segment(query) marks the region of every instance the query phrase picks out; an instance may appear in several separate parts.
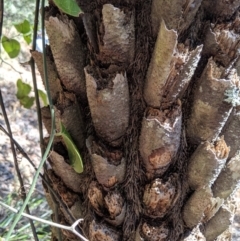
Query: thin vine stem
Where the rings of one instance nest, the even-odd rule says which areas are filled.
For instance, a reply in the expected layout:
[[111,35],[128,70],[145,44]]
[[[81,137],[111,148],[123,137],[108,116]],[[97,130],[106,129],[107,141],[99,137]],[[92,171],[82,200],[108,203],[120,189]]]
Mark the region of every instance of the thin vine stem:
[[[40,104],[37,84],[35,67],[35,62],[32,56],[31,56],[30,60],[30,64],[32,76],[32,80],[33,84],[34,92],[36,103],[37,114],[38,120],[38,124],[40,143],[41,153],[42,157],[44,152],[43,129],[41,113]],[[35,9],[34,27],[33,30],[33,37],[32,50],[35,51],[36,49],[36,43],[38,24],[39,18],[39,14],[40,0],[36,0]]]
[[[6,241],[8,241],[16,225],[20,219],[24,210],[30,199],[32,194],[33,194],[35,188],[40,172],[42,169],[43,165],[47,158],[53,142],[54,136],[54,130],[52,127],[50,138],[45,152],[38,168],[34,176],[33,181],[25,200],[22,206],[16,216],[13,223],[10,228],[8,232],[6,237]],[[52,126],[54,126],[54,110],[51,110],[52,122]]]
[[[2,59],[2,57],[0,57],[0,59],[2,63],[1,64],[3,63],[9,66],[17,73],[18,73],[21,78],[22,78],[22,75],[23,73],[17,70],[9,63]],[[1,45],[0,44],[0,46],[1,46]]]
[[6,237],[6,241],[8,241],[9,240],[14,229],[20,219],[25,208],[28,203],[35,188],[39,175],[48,156],[54,139],[55,131],[55,117],[54,110],[50,93],[49,88],[46,59],[45,41],[45,35],[44,30],[45,32],[44,21],[44,12],[45,0],[42,0],[41,4],[42,12],[42,22],[41,20],[42,25],[42,29],[43,43],[42,41],[43,49],[43,56],[44,76],[44,80],[46,85],[48,99],[49,103],[51,118],[51,131],[49,141],[41,161],[37,170],[34,176],[32,184],[24,202],[18,213],[17,213],[12,225],[11,226],[8,232]]
[[[0,89],[0,103],[4,119],[8,130],[11,147],[11,149],[13,157],[15,169],[17,174],[18,180],[20,184],[21,192],[21,197],[24,202],[26,199],[26,191],[24,186],[24,182],[22,178],[21,173],[19,168],[18,163],[15,146],[13,140],[11,127],[9,122],[7,114],[5,108],[1,91]],[[33,235],[35,240],[38,241],[38,238],[36,230],[32,220],[29,220],[30,222],[31,227]],[[26,205],[26,211],[29,215],[30,214],[30,210],[28,205]]]
[[[59,203],[64,210],[69,216],[72,222],[76,221],[75,219],[69,210],[61,199],[58,195],[53,189],[51,186],[42,174],[40,172],[39,176],[43,179],[42,180],[46,185],[53,195],[54,197]],[[32,166],[35,170],[36,171],[37,171],[37,167],[35,165],[29,157],[28,155],[16,140],[12,137],[12,139],[9,134],[0,123],[0,130],[4,133],[10,138],[11,138],[13,142],[17,149],[21,154]]]

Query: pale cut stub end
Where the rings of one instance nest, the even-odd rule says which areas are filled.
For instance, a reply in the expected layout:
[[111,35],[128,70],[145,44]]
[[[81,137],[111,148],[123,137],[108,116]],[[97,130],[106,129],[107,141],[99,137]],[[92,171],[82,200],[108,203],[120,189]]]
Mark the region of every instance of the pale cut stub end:
[[155,44],[154,51],[149,65],[145,83],[144,92],[144,98],[148,106],[151,106],[159,109],[163,93],[163,88],[166,83],[169,74],[172,66],[171,65],[176,50],[177,42],[177,32],[173,30],[168,30],[163,20],[161,24],[157,40]]
[[143,241],[147,240],[156,241],[166,241],[168,240],[169,230],[167,226],[163,222],[162,224],[155,227],[150,225],[146,222],[141,222],[138,227],[136,231],[135,241]]
[[206,241],[206,239],[202,232],[200,231],[199,226],[198,224],[198,226],[194,228],[189,236],[185,237],[182,241]]
[[213,197],[211,190],[209,187],[200,189],[196,190],[191,196],[188,200],[184,207],[183,212],[183,218],[185,223],[189,228],[193,228],[202,222],[205,222],[215,214],[216,213],[223,202],[223,200],[214,198]]
[[230,115],[233,107],[232,105],[224,101],[225,97],[225,91],[234,87],[236,85],[226,76],[222,77],[226,70],[224,67],[220,66],[211,58],[210,58],[200,78],[196,83],[196,87],[193,96],[193,101],[191,109],[192,109],[188,120],[186,131],[188,137],[192,143],[199,144],[203,141],[214,141],[217,139]]
[[225,164],[230,150],[222,136],[220,139],[213,143],[213,144],[207,141],[200,144],[196,150],[191,157],[189,162],[188,169],[188,183],[190,187],[194,190],[201,188],[205,186],[211,186],[218,176]]
[[134,12],[129,11],[125,10],[125,11],[110,4],[104,4],[102,10],[102,21],[99,27],[98,32],[98,43],[99,53],[96,57],[103,63],[108,64],[114,63],[114,64],[118,63],[129,64],[133,61],[135,50],[135,39],[134,16],[135,16]]
[[94,220],[90,223],[89,228],[89,239],[92,240],[97,241],[95,240],[117,241],[119,241],[121,236],[120,233],[119,233],[113,229],[108,225],[104,223],[98,223]]
[[219,197],[225,199],[225,200],[234,193],[235,190],[239,187],[240,183],[240,152],[236,152],[238,153],[232,158],[230,160],[221,172],[218,177],[214,183],[212,187],[213,193],[215,197]]
[[232,223],[233,222],[234,210],[235,209],[234,205],[230,204],[231,205],[223,205],[208,223],[206,223],[204,235],[206,237],[206,241],[213,241],[226,230],[227,230]]
[[94,127],[98,136],[99,136],[113,146],[117,146],[121,144],[123,136],[128,126],[129,118],[129,94],[128,83],[126,73],[118,73],[113,75],[109,77],[108,86],[102,89],[98,88],[97,84],[100,80],[94,77],[94,70],[90,67],[85,68],[86,80],[87,96],[89,105]]
[[123,182],[125,177],[126,171],[126,161],[121,151],[117,150],[112,151],[108,151],[107,148],[102,147],[95,142],[92,136],[89,136],[87,140],[86,141],[86,145],[88,149],[91,159],[94,171],[98,182],[104,186],[104,188],[108,189],[113,187]]
[[143,199],[144,209],[145,214],[149,216],[154,218],[161,217],[165,216],[169,211],[175,204],[179,197],[177,180],[177,176],[173,175],[169,177],[167,181],[163,181],[163,180],[158,178],[153,180],[151,183],[146,185],[144,191]]
[[170,110],[161,111],[157,109],[152,108],[148,108],[146,112],[146,117],[143,118],[141,132],[139,142],[139,150],[145,166],[147,170],[146,176],[147,174],[148,179],[152,179],[156,177],[161,177],[174,159],[178,150],[180,143],[181,129],[182,117],[181,106],[177,106]]
[[50,16],[49,18],[46,14],[45,26],[46,24],[46,29],[49,39],[50,45],[58,75],[62,83],[68,91],[71,91],[81,98],[82,100],[86,100],[86,86],[84,73],[85,59],[86,56],[81,39],[78,33],[77,28],[73,21],[68,19],[66,15],[58,15],[55,17]]

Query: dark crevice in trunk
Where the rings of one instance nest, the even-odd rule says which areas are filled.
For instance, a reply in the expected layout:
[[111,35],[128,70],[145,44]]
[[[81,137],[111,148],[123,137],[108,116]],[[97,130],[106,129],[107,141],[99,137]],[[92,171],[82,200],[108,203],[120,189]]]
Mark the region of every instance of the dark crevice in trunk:
[[124,146],[127,162],[127,171],[125,181],[122,187],[125,192],[128,205],[125,220],[123,226],[124,235],[123,240],[134,240],[135,231],[138,224],[142,207],[141,206],[141,195],[138,194],[143,192],[143,184],[145,183],[144,170],[138,151],[138,143],[141,127],[141,122],[145,108],[145,104],[143,98],[143,93],[144,81],[153,48],[153,40],[152,40],[150,16],[151,10],[151,0],[148,1],[142,0],[137,2],[135,10],[135,14],[136,38],[135,49],[136,49],[134,61],[127,73],[129,77],[129,86],[131,99],[130,108],[131,111],[130,116],[129,126],[126,137],[125,136]]
[[[51,0],[47,19],[53,22],[59,21],[60,25],[67,22],[74,29],[73,34],[80,41],[84,56],[80,55],[83,65],[76,69],[74,63],[70,61],[71,50],[66,56],[57,48],[54,54],[54,43],[48,55],[53,72],[53,79],[65,79],[59,75],[63,68],[57,66],[58,56],[63,57],[63,61],[68,57],[68,64],[77,70],[84,69],[83,78],[75,83],[84,85],[84,99],[77,91],[75,96],[75,86],[65,87],[60,85],[59,91],[52,91],[56,97],[55,106],[60,108],[56,119],[66,119],[60,116],[68,107],[79,104],[74,111],[82,112],[83,132],[78,134],[74,125],[69,127],[70,134],[76,143],[76,136],[84,135],[83,141],[78,144],[84,164],[84,171],[76,183],[66,182],[62,184],[65,177],[49,172],[58,192],[69,202],[68,196],[81,203],[84,219],[83,228],[87,237],[91,240],[118,240],[131,241],[148,240],[182,240],[183,234],[187,232],[186,222],[183,221],[184,206],[190,199],[203,194],[209,199],[210,193],[202,187],[198,193],[192,190],[194,186],[189,187],[188,173],[189,160],[200,144],[186,132],[196,99],[202,97],[206,93],[214,91],[210,88],[205,91],[206,83],[203,88],[204,94],[199,93],[199,82],[204,83],[204,76],[210,77],[205,73],[210,62],[217,69],[230,68],[235,65],[234,55],[229,54],[231,48],[227,49],[224,57],[221,56],[221,37],[217,35],[216,22],[227,24],[225,16],[218,18],[212,13],[213,7],[205,4],[207,0],[192,2],[198,6],[198,11],[191,11],[190,0],[183,7],[179,0],[173,9],[177,14],[183,10],[186,14],[176,19],[166,18],[170,23],[160,23],[159,37],[153,36],[152,21],[152,0],[88,0],[77,0],[84,13],[83,17],[75,18],[60,13]],[[156,81],[149,90],[150,98],[146,97],[146,84],[152,76],[163,80],[160,84]],[[187,21],[174,30],[166,28],[179,18],[182,22],[186,17]],[[71,169],[67,161],[68,157],[65,151],[60,150],[55,156],[62,154],[61,160]],[[164,74],[152,71],[154,61],[159,62],[160,69]],[[63,93],[70,101],[61,106],[58,102]],[[49,109],[44,108],[45,122],[49,130]],[[54,152],[63,148],[62,143],[55,140]],[[219,105],[231,110],[232,106],[228,103],[223,103],[220,98]],[[54,28],[50,32],[55,40],[59,41]],[[64,211],[60,210],[60,216],[65,222],[69,221],[64,215]],[[233,128],[238,124],[239,116],[234,116]],[[52,156],[52,168],[54,173],[57,164]],[[161,53],[161,61],[154,55],[156,51]],[[67,77],[71,74],[67,73],[66,84],[73,84]],[[76,51],[80,45],[75,39]],[[64,41],[60,42],[66,49],[74,46],[64,46]],[[219,37],[214,43],[212,35]],[[151,99],[154,88],[157,94]],[[218,94],[214,93],[203,98],[207,98]],[[214,143],[214,134],[209,141]],[[122,34],[127,41],[121,41]],[[223,79],[230,74],[223,73]],[[75,240],[68,233],[69,240]],[[113,27],[119,27],[115,33]],[[224,24],[220,30],[227,28]],[[118,203],[115,210],[114,202]],[[167,6],[169,12],[172,6]],[[167,39],[165,45],[162,39]],[[226,124],[231,124],[230,118]],[[227,138],[232,138],[231,132]],[[222,132],[229,130],[225,127]],[[193,225],[190,219],[189,226]],[[65,190],[69,184],[69,190]]]

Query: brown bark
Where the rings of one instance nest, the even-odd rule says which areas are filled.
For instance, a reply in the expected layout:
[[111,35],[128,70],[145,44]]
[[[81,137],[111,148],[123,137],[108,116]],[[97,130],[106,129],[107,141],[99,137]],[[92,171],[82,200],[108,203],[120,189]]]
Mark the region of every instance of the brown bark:
[[[79,5],[85,13],[77,18],[64,15],[51,3],[47,11],[46,25],[50,40],[50,50],[48,54],[49,76],[52,83],[60,80],[61,85],[55,89],[54,84],[50,85],[56,111],[56,119],[63,122],[81,153],[84,164],[84,172],[78,175],[67,162],[68,158],[66,151],[60,141],[56,139],[50,159],[51,169],[47,172],[54,188],[74,217],[74,210],[78,210],[77,217],[83,216],[84,224],[79,228],[90,241],[117,240],[139,241],[172,240],[213,240],[227,229],[230,224],[234,208],[227,208],[228,198],[238,185],[240,177],[235,168],[239,161],[239,142],[238,133],[240,129],[239,114],[239,58],[240,22],[238,17],[240,5],[239,0],[218,3],[214,13],[213,1],[207,0],[185,1],[141,0],[137,1],[99,0],[84,1],[78,0]],[[61,206],[58,211],[63,223],[72,223],[71,219]],[[41,72],[42,67],[39,54],[34,51],[33,55]],[[42,111],[45,124],[49,127],[48,108]],[[78,240],[67,232],[62,232],[63,240]],[[218,225],[218,217],[223,218],[224,222]],[[58,240],[54,232],[52,240]],[[235,94],[236,100],[232,99],[231,93]]]

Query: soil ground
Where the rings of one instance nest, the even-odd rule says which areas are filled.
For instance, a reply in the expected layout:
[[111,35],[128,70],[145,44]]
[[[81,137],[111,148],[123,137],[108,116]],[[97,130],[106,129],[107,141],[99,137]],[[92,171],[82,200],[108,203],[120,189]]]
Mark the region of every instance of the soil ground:
[[[16,96],[16,83],[18,79],[22,79],[25,82],[31,84],[32,80],[30,66],[26,65],[25,67],[18,63],[28,60],[29,56],[27,52],[22,52],[18,59],[10,60],[4,53],[0,56],[7,62],[1,62],[0,69],[0,87],[9,121],[11,126],[12,133],[14,138],[21,146],[28,155],[34,164],[38,166],[41,159],[41,155],[39,141],[39,137],[36,108],[35,104],[31,109],[27,109],[21,106],[19,101]],[[17,203],[21,199],[18,179],[16,173],[9,138],[0,130],[0,196],[1,200],[6,200],[9,196],[11,206],[18,206]],[[44,193],[40,178],[33,193],[33,199],[41,200],[39,206],[31,209],[34,216],[42,217],[41,216],[49,217],[51,212],[48,207],[46,200],[44,198]],[[26,191],[28,190],[35,172],[29,162],[18,153],[17,156],[18,163],[24,182]],[[0,206],[0,238],[6,232],[6,228],[1,227],[5,220],[9,219],[9,213]],[[1,124],[5,129],[6,127],[2,113],[2,110],[0,110],[0,126]],[[39,74],[37,76],[39,89],[44,89]],[[22,227],[28,223],[28,221],[23,219],[17,227]],[[34,96],[33,90],[29,95]],[[27,239],[18,239],[22,241]]]

